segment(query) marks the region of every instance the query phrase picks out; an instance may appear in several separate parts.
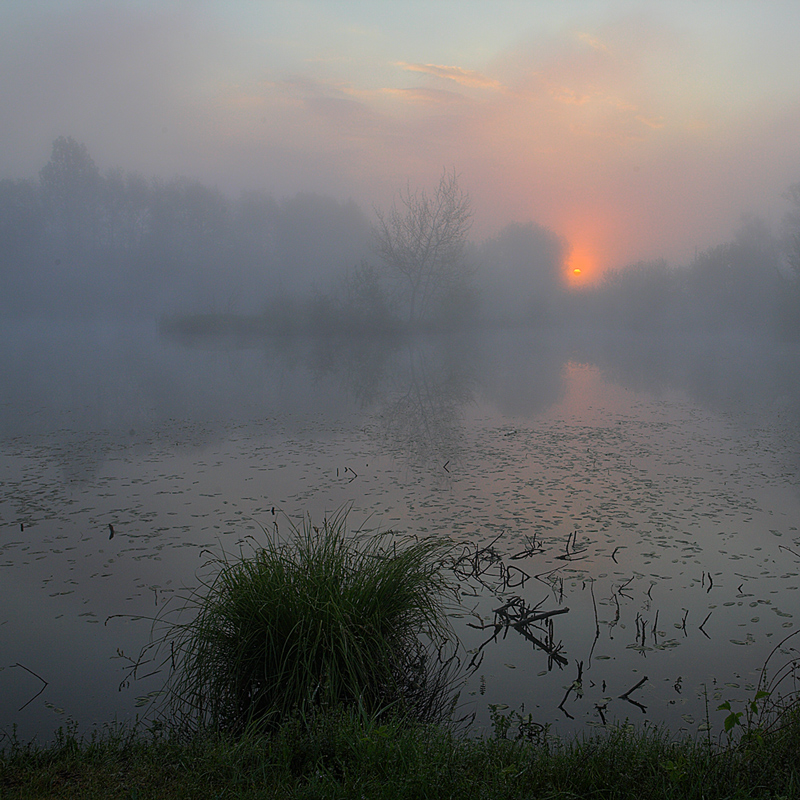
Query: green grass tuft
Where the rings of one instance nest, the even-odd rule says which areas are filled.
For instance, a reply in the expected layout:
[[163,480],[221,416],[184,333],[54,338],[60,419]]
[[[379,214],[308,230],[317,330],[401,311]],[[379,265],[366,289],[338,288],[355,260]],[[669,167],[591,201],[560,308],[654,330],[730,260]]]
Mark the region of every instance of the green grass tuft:
[[308,520],[285,541],[274,531],[250,558],[224,556],[214,560],[215,577],[201,589],[192,593],[180,614],[194,614],[188,623],[160,620],[166,627],[159,647],[169,646],[171,667],[164,708],[170,724],[193,730],[208,728],[239,733],[248,728],[268,730],[296,715],[306,717],[326,708],[352,706],[371,716],[388,710],[421,721],[434,721],[446,716],[453,689],[453,659],[441,656],[455,647],[444,609],[449,587],[441,563],[449,544],[441,539],[399,541],[394,534],[350,535],[346,528],[346,512],[340,512],[317,528]]

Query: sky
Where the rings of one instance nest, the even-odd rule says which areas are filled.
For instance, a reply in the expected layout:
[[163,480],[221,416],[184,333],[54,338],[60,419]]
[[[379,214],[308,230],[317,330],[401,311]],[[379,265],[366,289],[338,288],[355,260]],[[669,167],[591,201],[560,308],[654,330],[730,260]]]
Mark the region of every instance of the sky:
[[475,238],[493,235],[509,222],[535,222],[565,236],[586,279],[608,268],[660,257],[680,266],[704,249],[730,239],[744,215],[756,215],[774,226],[789,207],[782,193],[800,178],[800,4],[795,0],[650,0],[498,0],[271,2],[136,0],[30,0],[0,4],[0,132],[0,178],[34,178],[48,159],[54,138],[66,134],[85,144],[101,171],[116,167],[150,176],[190,175],[234,195],[244,189],[264,189],[277,197],[313,192],[356,201],[366,211],[388,207],[406,188],[434,188],[444,169],[455,170],[473,202]]

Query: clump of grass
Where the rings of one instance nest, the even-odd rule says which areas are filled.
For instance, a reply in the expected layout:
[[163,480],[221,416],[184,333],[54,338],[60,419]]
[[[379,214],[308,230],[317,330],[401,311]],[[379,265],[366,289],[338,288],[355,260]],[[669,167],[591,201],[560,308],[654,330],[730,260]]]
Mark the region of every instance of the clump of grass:
[[170,725],[240,732],[250,727],[268,731],[293,716],[307,717],[320,709],[349,706],[373,716],[387,710],[421,721],[435,721],[447,716],[455,676],[453,640],[445,612],[449,587],[441,563],[449,543],[440,539],[400,540],[392,534],[351,535],[347,532],[345,511],[315,527],[308,518],[301,528],[292,527],[290,538],[282,540],[276,528],[249,557],[223,555],[212,562],[214,577],[191,595],[182,611],[195,614],[188,623],[160,620],[167,628],[158,645],[169,646],[170,675],[165,696]]

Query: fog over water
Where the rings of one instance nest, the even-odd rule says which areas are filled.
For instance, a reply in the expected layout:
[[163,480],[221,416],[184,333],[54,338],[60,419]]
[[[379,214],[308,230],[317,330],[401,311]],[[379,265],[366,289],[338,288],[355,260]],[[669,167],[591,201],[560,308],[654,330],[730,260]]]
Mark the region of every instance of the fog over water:
[[[413,5],[417,16],[360,4],[94,4],[62,0],[54,4],[7,4],[0,16],[13,41],[0,57],[7,140],[0,161],[0,733],[45,739],[68,720],[82,730],[147,713],[166,675],[157,663],[130,670],[149,640],[152,620],[206,577],[208,552],[248,553],[265,533],[349,509],[350,527],[451,538],[450,572],[461,594],[452,616],[465,669],[459,709],[484,730],[491,703],[526,710],[563,733],[630,718],[697,734],[705,723],[705,699],[751,698],[766,659],[771,669],[791,662],[800,578],[800,94],[794,2],[745,5],[629,2],[542,5],[504,1],[500,15],[444,3]],[[497,608],[557,612],[521,633]]]
[[[467,651],[490,639],[466,624],[492,624],[494,609],[515,596],[549,610],[570,608],[538,635],[560,645],[561,664],[513,632],[483,648],[484,660],[463,689],[460,708],[487,726],[488,703],[522,706],[563,732],[605,720],[644,719],[695,732],[704,720],[702,687],[724,698],[747,697],[771,648],[793,629],[800,574],[797,351],[793,345],[728,336],[684,339],[680,348],[648,336],[478,331],[386,341],[300,337],[174,338],[148,323],[14,322],[4,323],[3,381],[11,390],[2,406],[2,472],[3,730],[16,722],[22,735],[47,737],[57,725],[74,718],[82,729],[142,713],[165,673],[130,682],[125,667],[149,640],[151,617],[202,576],[203,548],[245,549],[277,520],[284,530],[307,514],[317,519],[350,505],[351,526],[446,535],[469,555],[489,546],[479,582],[459,571],[463,603],[453,620]],[[585,694],[556,708],[582,661]],[[648,682],[632,696],[647,712],[618,698],[647,674]],[[503,568],[531,578],[503,585]]]

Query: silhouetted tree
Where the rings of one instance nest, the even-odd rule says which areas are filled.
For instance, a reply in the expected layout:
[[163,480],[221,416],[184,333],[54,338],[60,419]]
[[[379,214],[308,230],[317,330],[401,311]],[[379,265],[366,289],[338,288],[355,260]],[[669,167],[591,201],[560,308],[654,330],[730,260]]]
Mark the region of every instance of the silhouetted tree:
[[199,262],[207,263],[224,243],[227,229],[228,214],[227,201],[218,189],[206,187],[199,181],[185,177],[177,177],[167,182],[153,181],[152,200],[151,248],[162,257],[174,263],[193,264]]
[[780,271],[777,245],[767,225],[760,219],[748,217],[743,219],[733,241],[716,246],[700,254],[691,267],[688,279],[688,289],[695,307],[695,316],[703,327],[750,329],[767,327],[774,324],[783,282]]
[[44,200],[54,227],[52,232],[65,248],[82,247],[96,244],[100,179],[99,170],[89,155],[85,144],[80,144],[71,137],[60,136],[53,142],[51,159],[40,171],[40,179]]
[[274,284],[280,282],[288,292],[306,294],[310,288],[320,291],[329,291],[351,265],[360,262],[368,253],[370,227],[367,218],[353,201],[340,202],[332,198],[310,193],[303,193],[280,201],[276,222],[275,261],[273,266]]
[[522,224],[512,223],[503,228],[497,235],[483,242],[478,250],[479,269],[478,284],[485,316],[494,321],[521,322],[543,324],[552,322],[556,313],[555,300],[563,288],[563,267],[566,248],[563,239],[548,229],[534,223]]
[[129,173],[125,175],[121,169],[113,169],[102,179],[100,187],[100,203],[99,239],[104,250],[118,258],[132,254],[139,255],[152,226],[151,213],[152,195],[149,183],[139,175]]
[[621,269],[608,270],[604,275],[601,284],[594,293],[596,299],[595,312],[597,321],[606,326],[614,328],[620,327],[638,332],[664,328],[676,320],[681,292],[681,275],[669,267],[664,260],[634,263]]
[[43,223],[40,192],[32,181],[4,179],[0,181],[0,259],[4,267],[10,267],[25,253],[36,247],[38,236],[42,233]]
[[784,279],[780,301],[780,327],[783,334],[795,338],[800,334],[800,183],[796,183],[789,187],[784,196],[791,204],[790,210],[786,213],[781,226],[781,243],[784,260]]
[[274,261],[277,242],[277,229],[278,205],[272,196],[262,190],[255,191],[243,191],[233,206],[232,215],[233,232],[240,257],[245,259],[247,263],[258,264],[263,269],[264,264]]
[[342,315],[350,327],[357,329],[384,331],[391,329],[396,321],[377,269],[366,261],[362,261],[361,264],[348,271],[343,284]]
[[377,252],[402,290],[401,295],[410,322],[418,322],[429,317],[448,294],[458,293],[457,287],[466,283],[469,272],[465,259],[465,247],[472,220],[472,213],[469,196],[460,189],[455,172],[444,171],[435,191],[431,194],[421,190],[403,192],[388,214],[377,211],[378,220],[374,230]]

